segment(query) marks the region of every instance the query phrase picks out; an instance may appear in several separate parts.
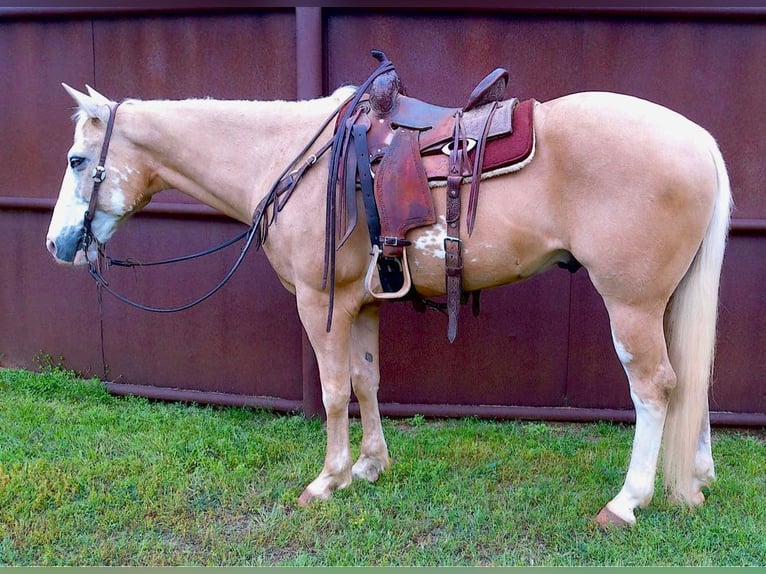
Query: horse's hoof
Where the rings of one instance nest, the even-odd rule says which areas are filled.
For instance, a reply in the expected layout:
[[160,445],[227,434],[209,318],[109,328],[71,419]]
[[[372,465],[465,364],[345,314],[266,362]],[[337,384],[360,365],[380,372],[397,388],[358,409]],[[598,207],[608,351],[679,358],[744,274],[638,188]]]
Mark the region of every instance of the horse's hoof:
[[363,479],[373,483],[377,481],[381,472],[386,469],[387,464],[368,457],[361,458],[353,465],[352,474],[354,478]]
[[614,527],[623,528],[630,526],[631,523],[623,519],[610,510],[605,506],[601,510],[596,517],[597,524],[602,528]]
[[362,467],[354,467],[353,472],[353,476],[359,479],[363,479],[369,482],[373,483],[377,481],[379,477],[379,472],[377,468],[373,465],[366,465]]
[[705,501],[705,495],[700,491],[699,491],[693,495],[689,502],[690,506],[693,507],[701,506]]
[[322,500],[326,500],[329,496],[329,492],[327,496],[315,495],[317,494],[312,493],[307,487],[300,496],[298,500],[298,506],[304,508],[309,507],[316,499]]
[[314,496],[305,489],[298,499],[297,503],[299,507],[305,508],[309,506],[314,498]]

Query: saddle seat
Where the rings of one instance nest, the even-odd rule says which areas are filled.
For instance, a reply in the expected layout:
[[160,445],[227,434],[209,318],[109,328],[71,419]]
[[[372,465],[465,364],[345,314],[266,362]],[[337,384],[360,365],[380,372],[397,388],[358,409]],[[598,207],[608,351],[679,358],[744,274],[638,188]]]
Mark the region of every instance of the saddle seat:
[[[394,132],[398,129],[406,129],[418,131],[418,148],[429,181],[446,180],[448,157],[448,148],[444,147],[452,142],[454,134],[455,113],[461,108],[448,108],[425,103],[420,100],[401,95],[398,98],[398,110],[389,117],[379,117],[377,122],[371,120],[371,125],[367,135],[370,158],[374,170],[388,150]],[[514,130],[513,119],[515,114],[520,116],[516,123],[524,123],[519,136],[526,140],[521,143],[526,148],[531,133],[526,126],[531,119],[532,99],[520,103],[515,97],[498,102],[486,136],[487,150],[494,148],[492,144],[496,139],[511,135]],[[469,159],[472,159],[476,143],[482,136],[483,122],[486,118],[488,103],[468,111],[463,108],[461,119],[464,134],[467,140]],[[499,157],[482,165],[482,174],[524,157]],[[415,110],[426,110],[428,115],[416,115]],[[513,155],[521,156],[528,149],[523,149]],[[418,118],[420,122],[411,122],[410,118]],[[469,177],[473,173],[463,173]]]
[[439,106],[405,95],[397,73],[393,70],[380,76],[372,83],[368,97],[362,99],[369,102],[370,129],[367,135],[371,161],[379,160],[385,153],[393,133],[400,128],[419,132],[419,148],[422,156],[442,152],[442,147],[453,137],[455,114],[461,110],[461,120],[465,135],[470,140],[476,141],[482,136],[483,122],[487,115],[487,106],[494,102],[501,102],[491,122],[488,139],[511,133],[513,108],[519,100],[514,98],[502,102],[509,74],[504,68],[497,68],[485,77],[472,92],[463,108],[454,108]]

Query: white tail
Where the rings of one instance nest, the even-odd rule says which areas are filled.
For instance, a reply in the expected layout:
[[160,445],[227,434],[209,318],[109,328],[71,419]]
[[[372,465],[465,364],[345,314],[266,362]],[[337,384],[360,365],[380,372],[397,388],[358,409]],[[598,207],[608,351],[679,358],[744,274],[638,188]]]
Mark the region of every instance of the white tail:
[[729,180],[724,160],[716,143],[710,135],[710,148],[717,174],[717,196],[712,217],[701,246],[690,268],[673,295],[666,326],[669,358],[677,376],[677,385],[671,396],[663,435],[664,445],[664,483],[670,498],[694,504],[694,462],[701,430],[708,419],[708,390],[712,376],[715,350],[719,286],[723,257],[728,235],[732,200]]

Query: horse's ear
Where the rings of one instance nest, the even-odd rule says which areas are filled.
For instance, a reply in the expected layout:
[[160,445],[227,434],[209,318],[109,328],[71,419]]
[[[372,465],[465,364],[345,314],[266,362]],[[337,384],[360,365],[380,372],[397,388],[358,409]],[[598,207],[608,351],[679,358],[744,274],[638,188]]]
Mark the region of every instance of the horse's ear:
[[103,95],[93,88],[90,85],[86,84],[86,88],[90,96],[96,101],[100,104],[110,105],[112,103],[110,99]]
[[110,111],[108,103],[103,103],[90,96],[72,88],[63,82],[62,85],[67,92],[76,102],[80,110],[85,113],[88,117],[98,119],[107,122],[109,117]]

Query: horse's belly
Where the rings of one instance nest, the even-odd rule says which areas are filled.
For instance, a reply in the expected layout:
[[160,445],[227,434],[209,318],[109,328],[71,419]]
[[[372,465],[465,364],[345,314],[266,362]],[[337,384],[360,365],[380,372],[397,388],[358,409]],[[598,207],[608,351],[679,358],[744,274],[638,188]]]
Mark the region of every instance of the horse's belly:
[[[539,273],[558,261],[565,261],[570,257],[566,251],[551,248],[550,244],[536,233],[516,230],[512,235],[497,229],[495,234],[475,232],[473,237],[463,237],[462,252],[463,269],[462,276],[463,289],[468,292],[518,281]],[[445,255],[444,240],[447,232],[444,226],[438,224],[411,235],[412,246],[408,248],[408,259],[414,284],[420,294],[426,296],[437,296],[445,293]]]

